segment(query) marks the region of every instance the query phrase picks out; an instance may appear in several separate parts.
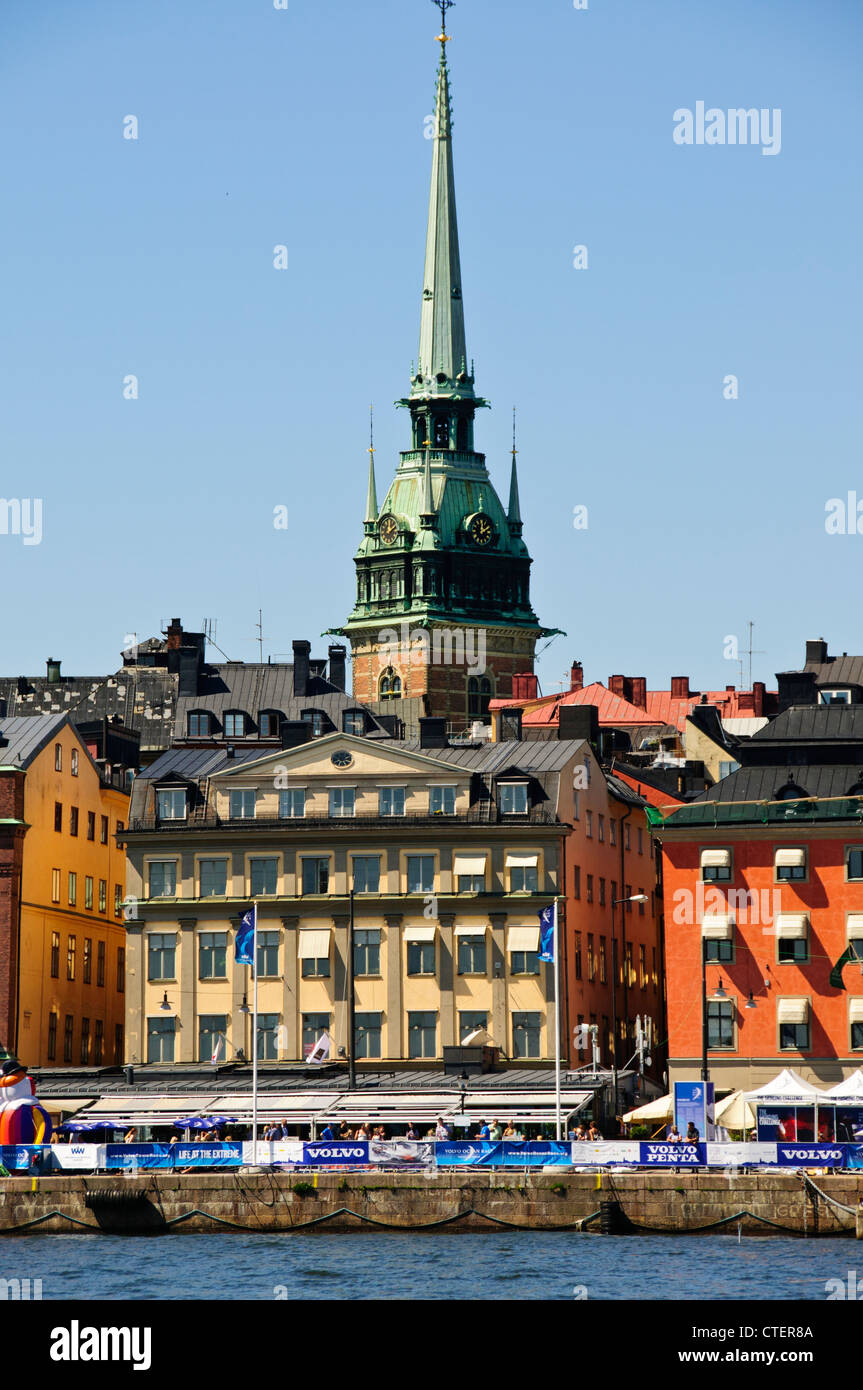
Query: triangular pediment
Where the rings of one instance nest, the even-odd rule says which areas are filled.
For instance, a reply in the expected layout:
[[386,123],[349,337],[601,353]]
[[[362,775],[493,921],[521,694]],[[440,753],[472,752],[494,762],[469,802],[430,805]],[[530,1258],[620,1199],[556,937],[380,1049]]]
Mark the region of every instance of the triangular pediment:
[[[290,778],[324,776],[331,778],[351,774],[395,776],[403,772],[406,776],[447,777],[453,781],[469,780],[470,772],[429,754],[406,750],[395,741],[371,740],[358,736],[337,732],[294,747],[275,750],[260,758],[243,762],[212,775],[211,781],[216,784],[239,780],[247,783],[276,777],[278,769],[285,769]],[[350,756],[351,763],[340,765],[332,759],[339,754]]]

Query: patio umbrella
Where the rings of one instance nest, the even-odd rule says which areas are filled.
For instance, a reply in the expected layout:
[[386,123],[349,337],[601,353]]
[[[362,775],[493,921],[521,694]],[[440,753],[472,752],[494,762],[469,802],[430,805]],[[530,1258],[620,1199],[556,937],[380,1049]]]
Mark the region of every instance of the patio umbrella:
[[716,1104],[714,1114],[715,1122],[724,1128],[730,1130],[747,1131],[755,1126],[755,1115],[747,1102],[743,1091],[737,1090]]
[[671,1095],[658,1098],[626,1113],[623,1117],[624,1123],[660,1121],[672,1119],[673,1103]]

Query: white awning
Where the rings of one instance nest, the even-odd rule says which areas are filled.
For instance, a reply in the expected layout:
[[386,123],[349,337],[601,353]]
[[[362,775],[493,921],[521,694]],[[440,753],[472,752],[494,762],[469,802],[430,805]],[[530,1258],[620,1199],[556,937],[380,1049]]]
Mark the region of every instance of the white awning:
[[863,938],[863,913],[849,913],[847,918],[846,929],[847,940]]
[[484,875],[486,866],[487,854],[473,856],[455,855],[453,862],[453,875]]
[[700,862],[702,867],[730,867],[731,863],[731,850],[727,848],[720,848],[718,849],[702,849]]
[[538,866],[538,853],[524,854],[507,853],[505,859],[505,864],[507,868],[520,867],[534,867]]
[[804,867],[806,862],[805,857],[805,849],[801,847],[795,847],[793,848],[783,848],[777,849],[775,856],[775,867]]
[[732,916],[728,914],[707,914],[702,918],[701,933],[703,940],[733,940],[734,921]]
[[809,919],[807,913],[779,913],[776,918],[775,933],[778,938],[786,939],[805,940],[808,935]]
[[330,953],[330,940],[331,934],[329,929],[301,929],[299,932],[298,959],[319,959],[328,958]]
[[465,925],[464,924],[455,926],[455,936],[481,936],[485,934],[488,924]]
[[809,999],[805,997],[785,997],[778,1000],[778,1019],[779,1023],[800,1024],[808,1022],[809,1017],[810,1003]]
[[857,997],[849,1000],[849,1020],[853,1023],[858,1023],[863,1022],[863,997]]
[[510,926],[507,930],[507,951],[527,951],[534,952],[539,950],[540,942],[540,927],[536,926]]
[[435,924],[418,924],[414,925],[408,925],[404,930],[403,936],[405,941],[410,942],[432,942],[435,940],[437,928]]

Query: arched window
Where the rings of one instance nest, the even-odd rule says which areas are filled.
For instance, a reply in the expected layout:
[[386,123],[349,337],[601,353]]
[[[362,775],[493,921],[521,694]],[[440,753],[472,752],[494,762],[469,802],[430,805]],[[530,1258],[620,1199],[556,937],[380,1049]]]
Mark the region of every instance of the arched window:
[[493,693],[491,680],[486,676],[482,677],[470,677],[468,681],[468,717],[479,719],[486,719],[489,711],[489,706]]
[[379,684],[379,694],[381,700],[392,699],[400,699],[402,695],[402,683],[400,678],[395,672],[391,666],[382,673]]
[[468,443],[468,422],[464,419],[459,419],[457,426],[457,449],[460,451],[467,451],[469,446]]
[[449,445],[449,422],[447,417],[443,416],[436,418],[434,422],[434,444],[436,448],[448,449]]

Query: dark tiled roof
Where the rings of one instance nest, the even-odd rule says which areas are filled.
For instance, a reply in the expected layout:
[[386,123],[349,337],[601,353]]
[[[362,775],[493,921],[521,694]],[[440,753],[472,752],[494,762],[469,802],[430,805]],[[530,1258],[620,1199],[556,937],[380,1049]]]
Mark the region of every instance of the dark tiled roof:
[[852,685],[863,686],[863,656],[842,656],[833,658],[824,663],[810,662],[805,664],[804,671],[815,673],[817,686],[840,685]]
[[817,741],[849,741],[863,744],[863,705],[828,704],[792,706],[752,736],[752,745],[782,742],[797,743],[809,743]]
[[46,676],[32,677],[0,677],[0,701],[5,701],[7,715],[33,717],[50,713],[67,713],[74,724],[118,717],[124,726],[140,731],[142,753],[170,746],[178,678],[163,668],[147,667],[124,667],[113,674],[96,676],[63,677],[60,682],[49,682]]
[[37,754],[52,740],[67,721],[66,713],[40,715],[39,717],[25,716],[0,719],[0,735],[9,741],[7,746],[0,746],[0,766],[27,768]]
[[346,710],[364,709],[373,723],[368,736],[389,737],[371,711],[352,695],[340,690],[321,677],[311,677],[307,695],[295,695],[293,688],[293,665],[228,663],[204,669],[197,694],[180,696],[177,702],[174,739],[186,738],[188,715],[195,711],[210,711],[220,722],[228,711],[245,712],[256,726],[261,711],[278,711],[288,720],[298,720],[305,709],[321,710],[337,729],[341,728],[342,715]]
[[539,775],[545,772],[560,772],[580,749],[588,746],[585,740],[533,740],[509,741],[469,746],[437,748],[423,748],[418,740],[408,740],[397,745],[409,751],[416,752],[432,758],[454,763],[481,773],[496,775],[509,766],[516,766],[523,771]]

